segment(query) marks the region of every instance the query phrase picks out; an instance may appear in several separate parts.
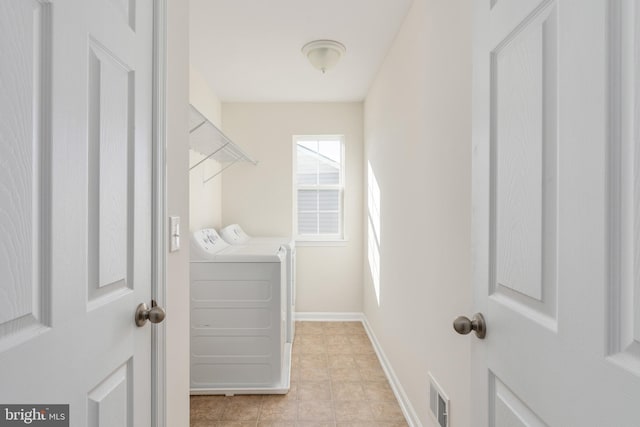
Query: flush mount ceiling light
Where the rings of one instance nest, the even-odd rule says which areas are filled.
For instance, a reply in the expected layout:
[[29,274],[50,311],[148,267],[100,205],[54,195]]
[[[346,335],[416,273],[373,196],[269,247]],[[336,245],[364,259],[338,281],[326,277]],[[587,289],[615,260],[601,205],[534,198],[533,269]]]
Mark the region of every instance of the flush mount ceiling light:
[[335,65],[345,53],[346,49],[344,45],[336,41],[330,40],[316,40],[303,45],[302,52],[308,59],[313,66],[318,69],[324,74],[329,69]]

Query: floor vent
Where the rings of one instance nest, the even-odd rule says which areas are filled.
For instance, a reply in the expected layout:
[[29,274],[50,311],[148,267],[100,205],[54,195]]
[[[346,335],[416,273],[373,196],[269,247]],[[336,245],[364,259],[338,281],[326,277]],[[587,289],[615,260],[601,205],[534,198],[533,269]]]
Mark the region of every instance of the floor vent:
[[449,400],[445,393],[434,378],[430,372],[429,374],[429,382],[430,388],[429,392],[430,400],[430,412],[439,427],[449,427]]

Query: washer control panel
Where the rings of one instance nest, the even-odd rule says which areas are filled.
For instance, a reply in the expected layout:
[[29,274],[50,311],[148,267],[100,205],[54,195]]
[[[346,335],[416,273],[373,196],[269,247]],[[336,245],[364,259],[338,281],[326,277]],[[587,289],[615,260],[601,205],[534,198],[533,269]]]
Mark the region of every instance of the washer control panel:
[[229,247],[230,245],[219,236],[215,229],[210,228],[199,230],[193,233],[191,241],[192,243],[192,258],[196,257],[201,258],[210,258],[217,253],[224,249]]
[[228,226],[221,229],[221,234],[225,241],[233,245],[239,244],[246,243],[250,238],[238,224],[232,224]]

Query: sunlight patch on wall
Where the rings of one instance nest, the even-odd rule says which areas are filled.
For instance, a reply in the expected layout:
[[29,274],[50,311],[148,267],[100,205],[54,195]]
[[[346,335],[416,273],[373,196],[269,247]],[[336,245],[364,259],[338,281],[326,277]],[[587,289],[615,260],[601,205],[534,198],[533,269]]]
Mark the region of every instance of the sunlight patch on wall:
[[376,178],[370,163],[368,163],[368,255],[368,260],[377,300],[378,306],[380,306],[380,238],[381,234],[380,205],[380,189]]

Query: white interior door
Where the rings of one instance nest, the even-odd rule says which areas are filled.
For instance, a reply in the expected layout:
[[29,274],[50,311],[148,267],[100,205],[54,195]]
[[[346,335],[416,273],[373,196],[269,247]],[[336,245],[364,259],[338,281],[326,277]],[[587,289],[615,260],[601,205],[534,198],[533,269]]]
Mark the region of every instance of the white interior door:
[[152,30],[152,0],[1,0],[0,9],[0,230],[0,404],[70,404],[70,426],[119,426],[142,427],[150,425],[150,326],[136,327],[133,319],[137,303],[150,301],[151,278]]
[[473,179],[474,281],[476,311],[484,313],[488,330],[485,341],[473,338],[472,359],[473,426],[640,427],[640,4],[635,0],[474,0],[474,62]]

